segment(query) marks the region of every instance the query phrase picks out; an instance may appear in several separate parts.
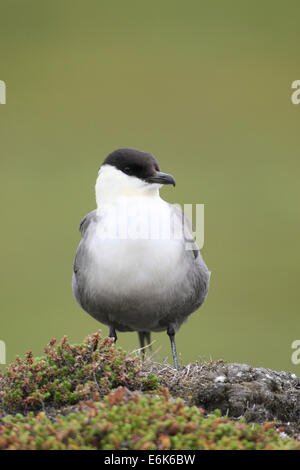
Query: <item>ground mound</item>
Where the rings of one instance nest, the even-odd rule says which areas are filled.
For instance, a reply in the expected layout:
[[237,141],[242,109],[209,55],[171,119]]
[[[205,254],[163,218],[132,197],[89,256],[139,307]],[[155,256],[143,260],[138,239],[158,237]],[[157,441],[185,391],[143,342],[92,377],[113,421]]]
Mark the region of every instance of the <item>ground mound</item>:
[[154,363],[151,358],[144,362],[135,354],[129,354],[114,345],[111,339],[102,337],[97,332],[78,345],[73,345],[64,337],[59,344],[53,339],[46,348],[44,358],[35,358],[30,350],[24,359],[18,358],[0,374],[0,449],[198,449],[300,449],[300,444],[297,440],[300,411],[300,381],[294,374],[251,367],[244,364],[226,364],[222,361],[191,364],[176,372],[170,365]]

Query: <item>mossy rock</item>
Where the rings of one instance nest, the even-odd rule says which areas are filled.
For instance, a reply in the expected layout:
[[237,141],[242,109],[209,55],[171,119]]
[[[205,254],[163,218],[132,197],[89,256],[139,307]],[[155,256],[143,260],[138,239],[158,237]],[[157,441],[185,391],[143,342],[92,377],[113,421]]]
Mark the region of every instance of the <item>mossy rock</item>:
[[92,399],[97,401],[107,394],[113,389],[121,385],[131,390],[150,390],[157,387],[157,378],[151,373],[142,371],[142,361],[137,357],[132,357],[120,348],[115,346],[111,338],[102,338],[99,332],[89,337],[81,344],[72,345],[65,336],[58,345],[54,338],[44,350],[46,355],[41,358],[34,358],[30,350],[24,359],[17,358],[15,362],[10,364],[4,373],[0,373],[0,417],[3,412],[23,412],[44,410],[49,407],[57,407],[74,404],[82,400]]
[[280,372],[263,368],[255,368],[245,364],[233,363],[227,364],[223,361],[203,363],[198,362],[188,365],[177,372],[169,368],[163,368],[158,367],[154,370],[161,384],[168,387],[173,396],[178,396],[185,399],[190,404],[202,407],[209,412],[217,408],[224,414],[234,418],[243,417],[248,421],[256,422],[273,421],[284,423],[300,423],[300,380],[296,375],[289,372]]
[[223,361],[191,364],[176,371],[168,364],[158,364],[149,359],[144,362],[135,354],[129,354],[115,345],[111,339],[102,337],[97,332],[78,345],[73,345],[64,337],[59,343],[52,339],[45,349],[45,357],[35,358],[30,350],[24,359],[18,358],[0,376],[0,449],[156,449],[160,450],[181,449],[300,449],[300,442],[287,436],[297,436],[297,423],[291,424],[286,421],[299,421],[299,379],[292,374],[253,368],[244,364],[227,364]]
[[182,399],[171,399],[166,391],[164,396],[155,396],[139,392],[132,392],[122,386],[98,402],[83,402],[67,416],[59,416],[53,421],[42,412],[36,416],[32,413],[26,416],[19,415],[4,417],[0,433],[0,449],[59,450],[69,449],[142,450],[158,450],[185,449],[190,450],[203,449],[242,450],[279,449],[300,449],[300,443],[288,438],[282,439],[276,430],[268,422],[263,426],[246,424],[245,420],[233,421],[217,412],[208,416],[200,408],[186,406]]

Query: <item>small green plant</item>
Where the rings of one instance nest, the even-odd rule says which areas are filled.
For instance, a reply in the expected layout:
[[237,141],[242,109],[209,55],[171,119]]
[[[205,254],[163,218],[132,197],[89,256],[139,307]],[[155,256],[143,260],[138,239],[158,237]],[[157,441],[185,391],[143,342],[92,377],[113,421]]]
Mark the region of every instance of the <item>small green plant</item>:
[[0,429],[0,449],[63,449],[128,449],[132,450],[211,449],[223,449],[227,450],[240,449],[300,449],[300,443],[290,439],[282,439],[271,424],[259,425],[246,424],[243,420],[233,421],[217,412],[208,416],[199,408],[186,406],[182,400],[170,398],[166,389],[161,396],[129,391],[125,387],[120,387],[98,402],[82,402],[67,416],[58,416],[54,421],[41,412],[35,416],[32,412],[27,415],[6,416]]
[[18,358],[8,366],[6,372],[0,375],[0,409],[11,412],[26,412],[32,410],[40,410],[48,406],[72,405],[82,400],[92,399],[96,401],[118,386],[122,385],[134,390],[149,390],[157,387],[158,382],[154,374],[142,372],[142,363],[140,359],[131,357],[120,348],[115,346],[110,338],[103,339],[99,332],[87,337],[84,343],[77,345],[71,345],[65,336],[58,345],[54,338],[45,349],[45,357],[39,358],[34,358],[32,352],[28,352],[25,359]]
[[[65,336],[59,343],[53,338],[45,349],[45,357],[35,358],[30,350],[24,359],[18,358],[0,376],[0,449],[129,449],[133,450],[212,449],[300,449],[300,442],[279,434],[284,428],[276,430],[274,423],[256,424],[247,424],[245,420],[232,420],[217,410],[211,414],[192,404],[191,391],[199,388],[198,380],[200,364],[195,364],[174,376],[174,369],[167,367],[159,368],[156,363],[143,362],[137,357],[131,356],[115,345],[110,337],[103,339],[98,332],[78,345],[71,345]],[[216,367],[221,364],[201,364],[201,370],[205,367]],[[179,384],[182,396],[175,398]]]

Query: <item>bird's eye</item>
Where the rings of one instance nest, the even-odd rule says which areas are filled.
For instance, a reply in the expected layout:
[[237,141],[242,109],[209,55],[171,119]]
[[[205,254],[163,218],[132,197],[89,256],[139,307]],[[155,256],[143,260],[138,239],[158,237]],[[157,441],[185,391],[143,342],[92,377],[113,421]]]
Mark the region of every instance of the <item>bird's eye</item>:
[[136,176],[140,174],[142,170],[141,166],[140,166],[136,164],[133,164],[126,166],[121,170],[125,173],[129,175],[134,175]]

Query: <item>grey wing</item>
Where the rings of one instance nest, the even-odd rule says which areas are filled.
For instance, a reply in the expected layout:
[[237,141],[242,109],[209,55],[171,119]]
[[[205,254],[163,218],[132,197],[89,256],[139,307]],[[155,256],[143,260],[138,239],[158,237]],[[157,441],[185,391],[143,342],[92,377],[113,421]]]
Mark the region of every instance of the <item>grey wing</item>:
[[88,227],[92,221],[96,221],[98,217],[97,212],[97,210],[95,209],[89,213],[80,221],[79,230],[81,233],[82,237],[83,237]]
[[87,214],[80,222],[79,226],[79,230],[81,233],[81,240],[78,247],[75,258],[74,263],[74,273],[76,274],[82,261],[81,259],[83,254],[85,242],[86,237],[88,229],[91,224],[96,222],[100,218],[97,214],[97,210],[94,210]]
[[193,226],[189,218],[185,215],[180,206],[176,205],[171,205],[172,207],[174,216],[182,227],[184,238],[186,245],[184,249],[191,255],[187,255],[186,259],[189,260],[190,266],[188,277],[191,285],[194,289],[194,304],[193,311],[197,309],[204,301],[208,293],[211,274],[206,265],[200,253],[199,247],[197,245],[192,234],[193,232]]
[[93,225],[99,220],[96,209],[86,215],[80,222],[79,229],[81,233],[81,239],[77,249],[73,266],[72,287],[75,299],[82,308],[87,305],[86,300],[86,294],[84,273],[85,273],[87,267],[91,261],[88,249],[88,241],[89,229],[93,229]]

